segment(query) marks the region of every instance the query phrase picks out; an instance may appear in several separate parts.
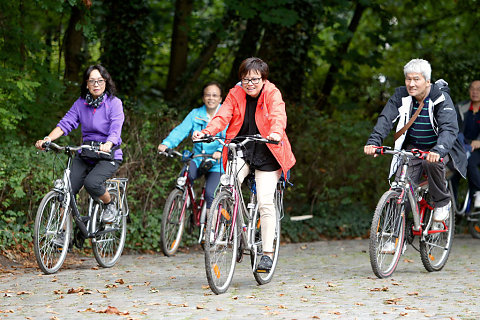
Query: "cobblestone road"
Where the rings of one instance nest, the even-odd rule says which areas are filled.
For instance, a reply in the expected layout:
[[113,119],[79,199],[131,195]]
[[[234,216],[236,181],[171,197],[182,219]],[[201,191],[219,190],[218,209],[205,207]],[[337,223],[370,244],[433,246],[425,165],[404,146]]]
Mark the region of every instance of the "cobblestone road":
[[[171,259],[160,255],[123,255],[117,266],[110,269],[98,268],[93,257],[83,257],[54,275],[42,275],[38,269],[27,269],[19,268],[10,273],[0,273],[0,319],[265,319],[480,319],[480,241],[472,239],[468,236],[455,237],[453,249],[446,267],[441,272],[429,273],[424,269],[418,252],[409,246],[392,278],[378,280],[373,274],[368,261],[368,240],[329,241],[282,245],[279,265],[272,283],[262,286],[257,285],[250,271],[248,258],[238,265],[232,285],[227,293],[217,296],[210,291],[206,280],[202,252],[181,253]],[[115,314],[99,313],[107,311]]]

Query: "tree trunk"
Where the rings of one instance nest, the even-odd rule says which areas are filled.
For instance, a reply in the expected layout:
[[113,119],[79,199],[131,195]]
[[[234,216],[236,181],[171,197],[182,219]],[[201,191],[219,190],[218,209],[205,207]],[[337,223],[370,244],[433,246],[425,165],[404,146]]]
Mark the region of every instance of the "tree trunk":
[[188,36],[189,28],[188,19],[191,15],[193,7],[193,0],[176,0],[175,11],[171,45],[170,62],[165,95],[166,100],[172,100],[176,95],[178,86],[181,78],[186,70],[188,54]]
[[359,1],[356,5],[354,13],[347,30],[348,37],[346,37],[344,42],[340,43],[336,51],[336,57],[337,59],[331,62],[321,93],[320,97],[315,105],[319,109],[324,109],[329,114],[333,113],[333,106],[328,104],[327,100],[331,93],[333,89],[336,82],[335,80],[341,67],[343,61],[343,57],[347,54],[348,48],[359,25],[363,13],[367,7],[362,4]]
[[76,26],[82,19],[85,13],[77,6],[73,6],[71,9],[71,13],[68,26],[65,32],[64,41],[64,49],[65,53],[64,57],[65,61],[65,72],[64,79],[69,82],[72,82],[72,85],[77,86],[81,81],[81,72],[83,60],[81,52],[84,38],[82,30],[76,30]]

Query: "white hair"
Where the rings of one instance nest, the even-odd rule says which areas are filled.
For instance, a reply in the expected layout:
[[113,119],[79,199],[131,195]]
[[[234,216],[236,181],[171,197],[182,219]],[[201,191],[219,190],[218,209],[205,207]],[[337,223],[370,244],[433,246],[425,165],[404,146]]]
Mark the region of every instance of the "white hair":
[[418,73],[422,74],[425,79],[427,81],[431,79],[431,66],[429,62],[423,59],[413,59],[407,63],[404,67],[404,73],[405,77],[408,73]]

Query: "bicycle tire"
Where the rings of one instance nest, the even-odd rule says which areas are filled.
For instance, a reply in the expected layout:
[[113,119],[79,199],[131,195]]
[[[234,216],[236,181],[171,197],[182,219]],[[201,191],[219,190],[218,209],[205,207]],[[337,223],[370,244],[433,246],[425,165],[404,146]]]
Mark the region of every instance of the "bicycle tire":
[[[469,232],[473,238],[478,239],[480,239],[480,221],[478,220],[471,220],[473,221],[469,221]],[[474,218],[477,219],[478,215]]]
[[[420,241],[420,252],[422,263],[427,271],[431,272],[440,271],[445,265],[448,259],[453,241],[455,228],[455,215],[451,207],[449,217],[445,220],[445,224],[448,228],[448,232],[444,232],[428,234],[425,239]],[[433,212],[427,208],[428,211],[425,214],[424,221],[429,221],[430,216]],[[442,223],[432,222],[432,228],[435,224],[442,225],[439,227],[444,228]]]
[[65,210],[62,202],[63,194],[53,191],[49,191],[42,200],[37,211],[34,228],[34,252],[39,268],[46,274],[52,274],[57,272],[64,263],[68,250],[72,227],[72,222],[70,212],[70,206],[66,211],[67,216],[66,225],[62,226],[62,221]]
[[[383,194],[378,203],[372,221],[370,233],[369,253],[371,266],[374,273],[378,278],[385,278],[391,276],[396,269],[403,249],[405,236],[405,212],[402,204],[398,204],[398,198],[401,194],[394,190],[389,190]],[[384,251],[389,242],[394,246],[394,250]],[[398,229],[398,236],[395,238],[396,229]]]
[[[117,190],[109,187],[108,191],[112,201],[115,205],[118,213],[114,221],[110,224],[104,224],[101,220],[101,214],[97,214],[95,218],[96,222],[96,232],[106,231],[109,229],[115,229],[116,231],[105,233],[92,238],[92,245],[94,256],[97,262],[101,267],[108,268],[114,266],[122,254],[126,238],[126,215],[119,206],[120,198]],[[122,208],[126,208],[124,201]]]
[[174,256],[180,245],[184,229],[185,221],[187,217],[188,208],[180,221],[180,219],[185,200],[183,191],[178,189],[173,189],[169,195],[166,201],[162,217],[161,232],[161,248],[163,253],[167,256]]
[[[235,269],[238,247],[238,232],[237,223],[233,224],[233,213],[235,202],[231,193],[227,191],[221,191],[215,198],[210,209],[210,213],[207,222],[205,238],[205,263],[207,280],[212,291],[216,294],[221,294],[227,291],[232,281]],[[233,229],[234,231],[231,239],[229,239]],[[218,229],[216,230],[217,219],[218,221]]]
[[[277,189],[275,193],[275,198],[274,200],[276,212],[276,217],[275,236],[273,244],[274,246],[274,253],[272,267],[268,273],[260,272],[255,271],[256,266],[254,266],[255,262],[258,262],[261,257],[263,253],[263,249],[261,245],[261,239],[260,223],[260,218],[257,214],[257,220],[255,223],[255,236],[258,232],[259,237],[257,245],[257,252],[250,255],[251,259],[251,263],[254,277],[258,284],[261,285],[269,283],[273,277],[278,261],[280,244],[281,230],[281,226],[280,219],[283,215],[283,194],[282,190]],[[257,243],[257,236],[255,240]]]

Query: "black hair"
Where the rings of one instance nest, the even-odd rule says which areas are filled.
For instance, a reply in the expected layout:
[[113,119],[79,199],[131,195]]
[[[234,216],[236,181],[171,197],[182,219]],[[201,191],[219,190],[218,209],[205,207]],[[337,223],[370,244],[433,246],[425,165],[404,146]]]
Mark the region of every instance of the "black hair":
[[98,70],[102,77],[105,81],[105,91],[109,97],[111,97],[115,96],[117,92],[115,84],[112,79],[106,68],[99,64],[95,65],[90,66],[84,71],[83,78],[80,95],[82,98],[86,98],[86,96],[89,91],[87,87],[87,82],[89,78],[90,74],[93,70]]

